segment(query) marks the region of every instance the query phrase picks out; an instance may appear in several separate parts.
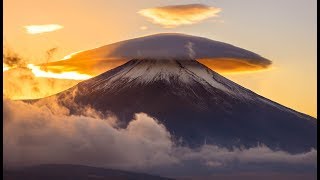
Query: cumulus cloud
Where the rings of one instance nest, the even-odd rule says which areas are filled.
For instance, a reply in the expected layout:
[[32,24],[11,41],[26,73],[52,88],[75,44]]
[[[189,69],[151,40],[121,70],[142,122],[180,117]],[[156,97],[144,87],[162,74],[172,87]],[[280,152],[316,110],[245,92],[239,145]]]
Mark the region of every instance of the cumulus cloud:
[[215,7],[213,7],[201,4],[189,4],[187,5],[182,5],[166,6],[153,8],[143,9],[138,12],[138,13],[147,18],[152,22],[156,24],[160,24],[166,28],[171,28],[182,25],[188,25],[200,22],[211,17],[216,17],[221,10],[222,9]]
[[112,116],[102,120],[100,115],[92,109],[88,107],[82,107],[82,116],[71,115],[68,109],[60,105],[56,98],[47,99],[51,103],[36,103],[32,105],[23,102],[4,99],[4,126],[3,130],[4,142],[4,167],[11,167],[44,164],[53,164],[57,163],[78,164],[135,171],[154,172],[164,175],[172,175],[180,172],[187,173],[197,173],[205,171],[211,172],[221,170],[248,168],[257,167],[264,168],[269,164],[284,165],[286,168],[291,166],[295,170],[299,167],[316,168],[317,150],[313,149],[308,152],[297,154],[292,154],[282,151],[274,151],[263,145],[247,149],[236,148],[232,149],[228,149],[211,144],[207,144],[195,149],[179,145],[165,127],[155,119],[143,113],[138,113],[133,120],[131,120],[127,127],[122,129],[117,126],[117,118]]
[[[5,99],[4,138],[5,165],[10,166],[25,165],[45,163],[68,163],[83,164],[108,167],[129,168],[144,168],[155,165],[168,164],[174,163],[175,159],[170,157],[170,149],[173,145],[170,139],[170,135],[163,126],[153,119],[144,114],[137,114],[135,119],[130,123],[126,129],[118,129],[113,122],[116,121],[112,118],[104,119],[99,119],[99,116],[69,116],[69,110],[60,106],[53,100],[50,106],[31,105],[20,102],[15,102]],[[19,108],[24,109],[23,113],[14,112]],[[129,147],[131,153],[126,153]]]

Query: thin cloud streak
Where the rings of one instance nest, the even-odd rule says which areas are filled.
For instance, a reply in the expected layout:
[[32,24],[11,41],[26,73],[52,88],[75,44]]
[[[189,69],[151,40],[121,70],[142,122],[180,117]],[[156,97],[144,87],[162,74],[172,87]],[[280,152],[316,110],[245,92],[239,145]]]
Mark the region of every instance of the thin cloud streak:
[[63,79],[80,80],[85,80],[91,78],[92,76],[86,74],[82,74],[75,71],[64,72],[60,73],[56,73],[48,71],[43,70],[38,66],[32,64],[28,64],[27,68],[31,69],[31,70],[36,77],[43,77],[50,78]]
[[32,25],[24,26],[24,29],[25,27],[27,33],[30,34],[39,34],[47,32],[52,32],[63,28],[64,27],[58,24],[46,24],[44,25]]

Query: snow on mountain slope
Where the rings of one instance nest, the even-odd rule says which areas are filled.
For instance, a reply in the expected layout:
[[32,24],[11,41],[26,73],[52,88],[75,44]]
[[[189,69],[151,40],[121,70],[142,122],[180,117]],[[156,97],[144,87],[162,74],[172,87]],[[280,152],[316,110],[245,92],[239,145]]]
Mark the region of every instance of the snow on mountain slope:
[[310,116],[297,112],[258,95],[251,91],[225,78],[196,61],[191,59],[180,60],[140,59],[135,59],[91,79],[82,82],[70,89],[53,96],[62,104],[69,108],[75,114],[80,113],[74,107],[74,103],[80,106],[89,106],[107,116],[110,112],[118,117],[122,127],[126,127],[132,117],[136,113],[143,112],[158,119],[177,139],[182,138],[183,142],[191,146],[202,145],[204,141],[226,147],[240,146],[253,147],[260,143],[275,149],[279,148],[291,152],[302,152],[316,147],[316,120]]
[[191,66],[193,66],[198,63],[193,60],[186,60],[182,61],[172,60],[152,60],[135,60],[130,62],[131,66],[127,66],[121,71],[108,78],[101,77],[89,88],[93,91],[105,88],[105,89],[112,88],[122,88],[115,85],[119,79],[126,79],[128,84],[129,83],[134,80],[138,83],[142,84],[146,84],[158,81],[159,80],[164,80],[169,83],[173,80],[178,81],[185,84],[190,84],[194,82],[201,82],[205,86],[209,85],[231,94],[232,92],[226,87],[222,84],[212,79],[213,74],[208,71],[203,71],[206,73],[201,73],[201,69],[199,72]]
[[[90,91],[98,91],[102,89],[116,89],[125,88],[127,83],[131,86],[130,81],[136,81],[133,83],[146,84],[162,80],[163,80],[174,85],[175,82],[170,82],[173,80],[183,83],[185,87],[190,86],[195,82],[199,82],[210,91],[210,88],[216,88],[237,98],[245,100],[252,100],[261,101],[277,108],[283,111],[291,112],[300,115],[295,111],[284,107],[265,98],[258,96],[249,90],[242,87],[223,77],[192,59],[178,60],[143,59],[145,60],[136,59],[129,62],[130,66],[126,66],[126,67],[109,78],[102,76],[92,84],[88,85]],[[118,84],[121,80],[126,82],[126,84]]]

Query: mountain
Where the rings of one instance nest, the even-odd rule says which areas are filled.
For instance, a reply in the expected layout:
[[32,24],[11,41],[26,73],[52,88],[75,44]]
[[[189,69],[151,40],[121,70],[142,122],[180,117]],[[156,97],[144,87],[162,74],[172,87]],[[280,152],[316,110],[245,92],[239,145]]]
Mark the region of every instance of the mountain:
[[3,172],[3,178],[7,180],[44,180],[42,179],[51,180],[68,180],[72,179],[83,180],[97,180],[95,179],[104,180],[139,180],[143,179],[154,180],[174,180],[172,179],[153,175],[138,173],[129,172],[120,170],[108,169],[95,167],[78,165],[60,164],[50,164],[46,165],[40,165],[29,167],[8,170],[4,169]]
[[76,115],[80,106],[90,106],[106,115],[113,113],[118,117],[121,123],[121,127],[125,127],[136,113],[143,112],[159,120],[180,143],[193,147],[198,147],[205,143],[214,144],[228,148],[237,147],[252,147],[263,144],[273,149],[279,149],[294,153],[303,152],[317,147],[316,137],[317,133],[317,124],[316,119],[283,106],[259,95],[225,78],[193,59],[187,58],[182,60],[170,59],[134,59],[118,67],[85,81],[67,90],[48,98],[57,98],[59,102],[69,108]]

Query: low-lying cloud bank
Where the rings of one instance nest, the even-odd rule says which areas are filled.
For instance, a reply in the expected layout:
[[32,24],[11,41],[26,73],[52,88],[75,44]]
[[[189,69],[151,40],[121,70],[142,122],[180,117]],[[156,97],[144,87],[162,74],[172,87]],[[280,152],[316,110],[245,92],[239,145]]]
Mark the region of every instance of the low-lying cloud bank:
[[195,149],[178,145],[166,128],[155,119],[143,113],[138,113],[125,129],[117,128],[117,118],[111,116],[106,119],[101,119],[98,113],[88,107],[83,109],[85,116],[69,115],[69,110],[59,105],[55,100],[51,102],[31,105],[20,101],[13,101],[4,99],[4,133],[4,167],[11,167],[57,163],[78,164],[110,168],[148,172],[153,172],[164,175],[188,175],[230,170],[255,170],[278,167],[284,170],[309,169],[316,169],[317,150],[312,149],[308,152],[293,155],[283,151],[274,151],[263,145],[248,149],[235,148],[230,150],[211,144],[206,144],[199,148]]

